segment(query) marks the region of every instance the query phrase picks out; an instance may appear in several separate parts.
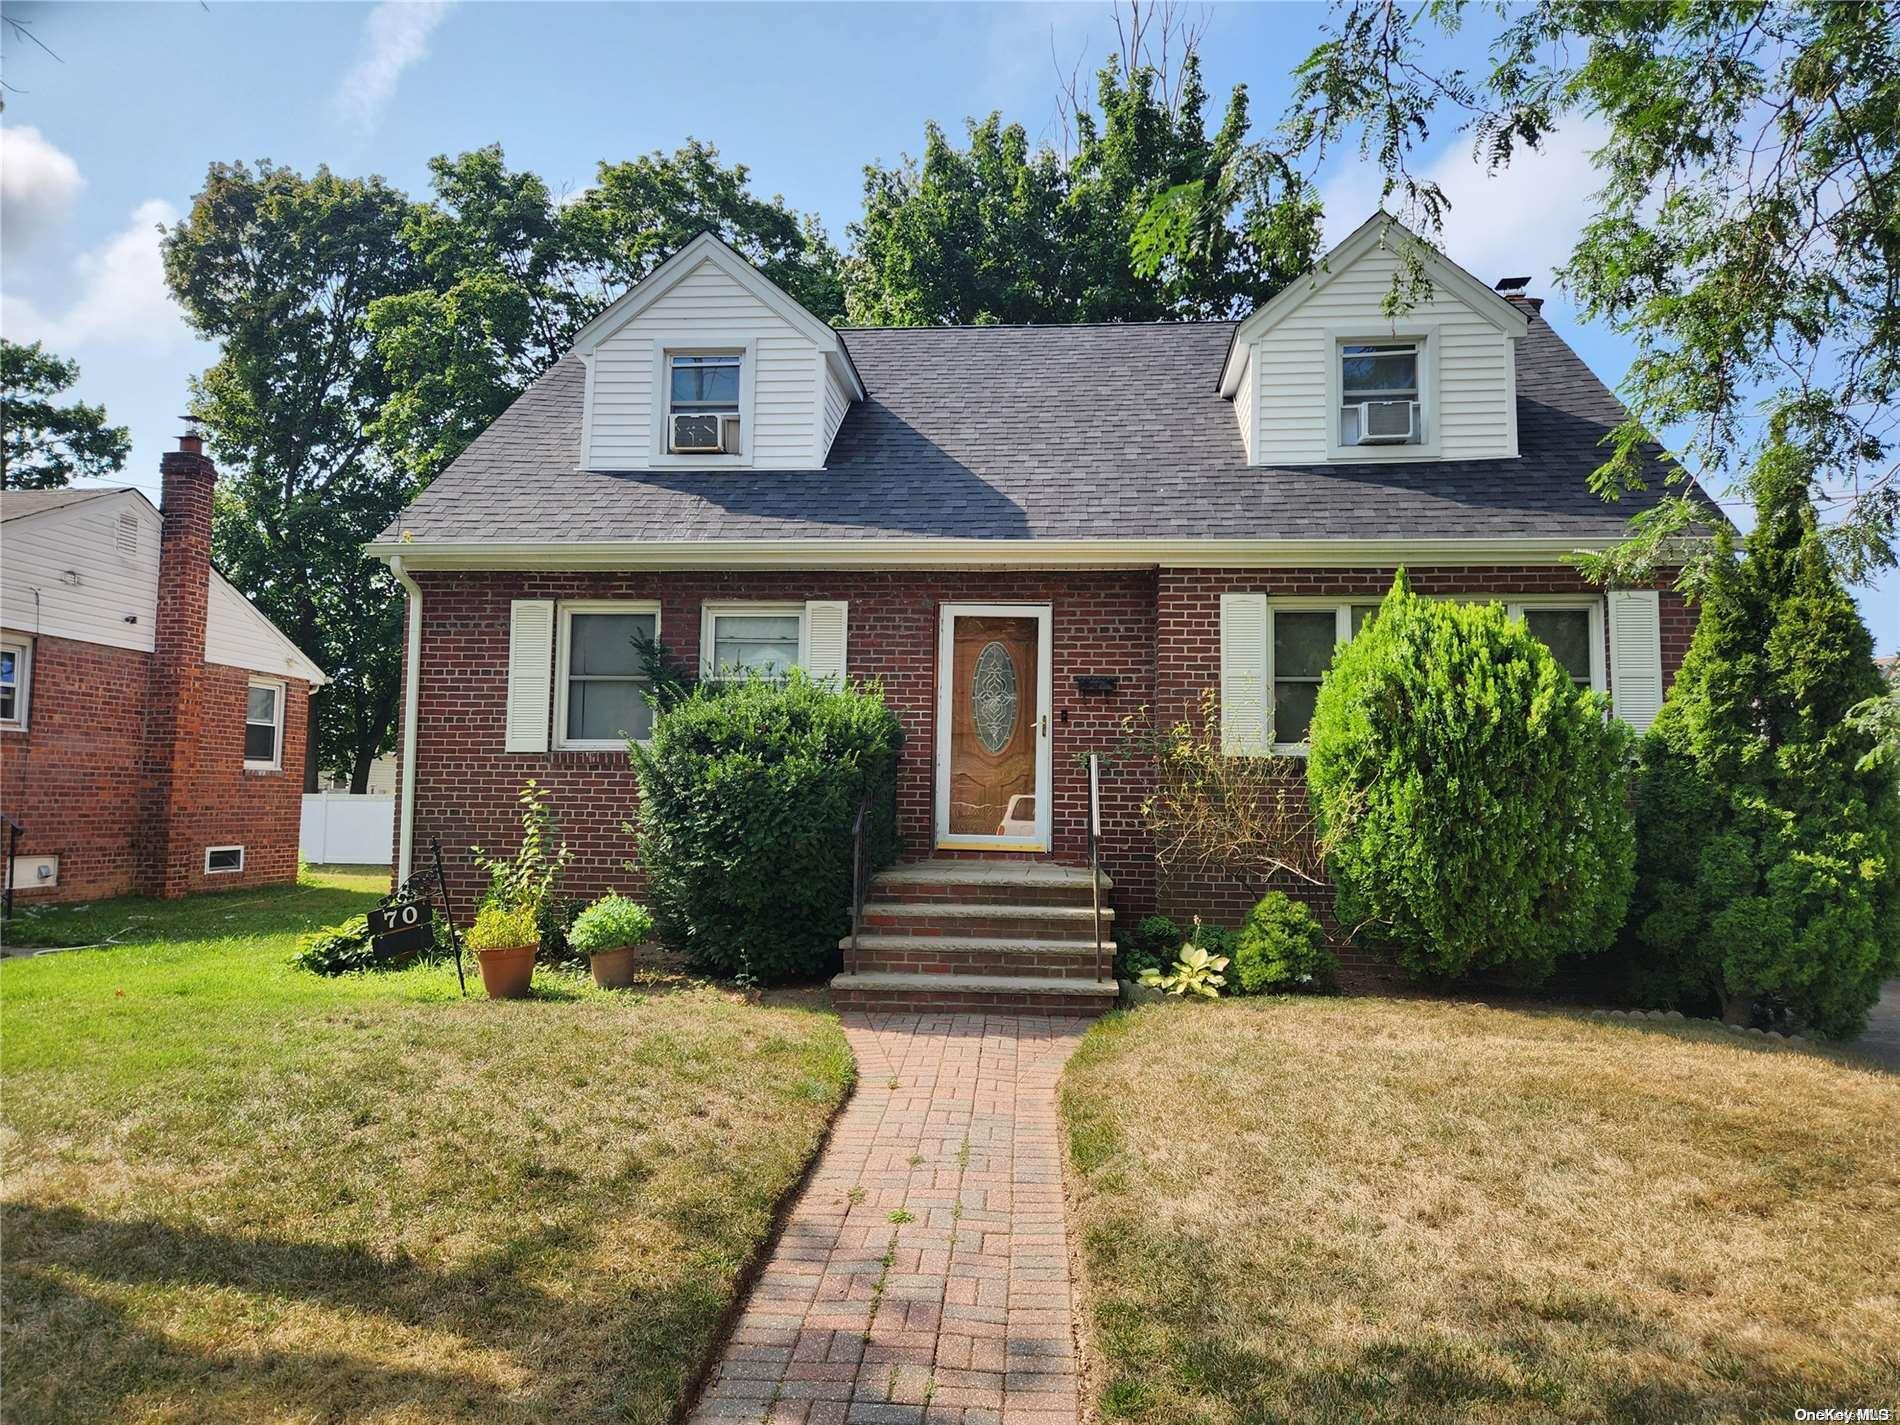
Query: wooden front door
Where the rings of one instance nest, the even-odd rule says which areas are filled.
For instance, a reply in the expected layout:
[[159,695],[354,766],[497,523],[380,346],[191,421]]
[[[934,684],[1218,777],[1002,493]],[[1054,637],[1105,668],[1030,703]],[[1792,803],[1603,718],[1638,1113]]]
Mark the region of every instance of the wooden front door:
[[944,607],[940,649],[937,832],[939,845],[1028,849],[1048,848],[1048,610],[1047,606],[953,605]]

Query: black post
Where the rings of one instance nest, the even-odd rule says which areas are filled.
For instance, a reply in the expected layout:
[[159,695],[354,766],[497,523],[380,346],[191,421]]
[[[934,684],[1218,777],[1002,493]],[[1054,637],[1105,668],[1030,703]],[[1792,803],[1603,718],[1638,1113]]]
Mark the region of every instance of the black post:
[[7,836],[7,849],[4,890],[0,892],[0,921],[10,920],[13,910],[14,894],[15,863],[17,856],[17,842],[22,829],[21,824],[12,818],[6,818]]
[[444,918],[447,923],[458,976],[458,984],[464,998],[467,993],[465,975],[459,947],[459,939],[454,925],[439,838],[432,836],[430,845],[444,912]]

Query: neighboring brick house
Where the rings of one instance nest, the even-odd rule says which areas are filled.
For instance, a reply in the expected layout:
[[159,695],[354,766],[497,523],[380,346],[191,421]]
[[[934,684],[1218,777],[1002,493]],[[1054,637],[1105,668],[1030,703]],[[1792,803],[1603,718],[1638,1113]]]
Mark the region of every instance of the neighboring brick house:
[[324,674],[211,566],[211,518],[215,470],[195,435],[163,459],[163,514],[135,489],[6,491],[0,499],[0,811],[22,827],[10,872],[18,901],[84,901],[134,891],[173,898],[193,891],[291,881],[296,875],[308,697]]
[[[1663,483],[1608,506],[1587,483],[1621,407],[1524,298],[1501,296],[1443,258],[1429,259],[1435,293],[1403,321],[1380,316],[1399,234],[1381,214],[1346,239],[1314,272],[1241,322],[839,330],[827,328],[710,235],[694,240],[616,303],[373,544],[410,593],[396,861],[402,872],[439,836],[462,894],[478,889],[465,847],[513,844],[514,793],[530,777],[548,789],[575,857],[574,889],[639,888],[624,826],[638,798],[623,743],[649,725],[628,637],[644,631],[692,666],[785,667],[881,682],[906,731],[896,795],[907,857],[930,864],[887,880],[871,942],[834,987],[847,1002],[1064,1005],[1109,993],[1092,958],[1055,975],[1089,891],[1056,868],[1085,864],[1088,788],[1079,753],[1109,749],[1138,708],[1172,719],[1217,687],[1232,750],[1299,749],[1319,675],[1402,564],[1423,593],[1498,598],[1522,612],[1584,684],[1609,691],[1618,714],[1645,727],[1686,647],[1691,618],[1668,585],[1605,592],[1580,579],[1568,557],[1615,541]],[[1160,874],[1139,816],[1140,772],[1110,764],[1101,779],[1102,856],[1123,921],[1158,907],[1237,920],[1250,893],[1233,883]]]

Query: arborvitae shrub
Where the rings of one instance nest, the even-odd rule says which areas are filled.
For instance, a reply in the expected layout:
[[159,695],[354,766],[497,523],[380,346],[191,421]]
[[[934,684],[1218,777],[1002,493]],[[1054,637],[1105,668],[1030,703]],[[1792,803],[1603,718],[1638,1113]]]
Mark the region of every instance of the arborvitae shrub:
[[1243,994],[1312,992],[1330,989],[1337,979],[1338,960],[1324,940],[1321,923],[1308,907],[1281,891],[1270,892],[1250,910],[1235,942],[1232,977]]
[[1428,600],[1412,595],[1402,572],[1378,613],[1337,655],[1319,694],[1311,726],[1308,780],[1323,827],[1339,837],[1328,868],[1338,890],[1337,915],[1364,942],[1389,949],[1413,976],[1440,980],[1482,970],[1530,982],[1548,975],[1560,956],[1592,954],[1610,943],[1623,920],[1632,882],[1633,844],[1626,764],[1631,735],[1626,725],[1606,719],[1604,698],[1578,689],[1547,648],[1498,605]]
[[1856,704],[1883,692],[1867,629],[1828,560],[1817,527],[1804,467],[1773,449],[1757,472],[1758,518],[1737,559],[1729,534],[1722,532],[1702,587],[1697,632],[1663,709],[1643,744],[1638,785],[1639,878],[1626,954],[1632,992],[1643,1003],[1847,1035],[1858,1031],[1884,980],[1900,969],[1900,802],[1891,761],[1874,756],[1875,733],[1847,715]]
[[641,797],[636,824],[640,862],[662,939],[684,950],[696,968],[717,975],[748,974],[764,982],[809,978],[836,968],[839,939],[848,932],[852,882],[853,825],[863,796],[871,795],[865,834],[866,874],[896,857],[894,772],[900,735],[897,720],[876,688],[835,690],[794,671],[783,684],[761,680],[700,688],[657,716],[650,742],[631,749]]

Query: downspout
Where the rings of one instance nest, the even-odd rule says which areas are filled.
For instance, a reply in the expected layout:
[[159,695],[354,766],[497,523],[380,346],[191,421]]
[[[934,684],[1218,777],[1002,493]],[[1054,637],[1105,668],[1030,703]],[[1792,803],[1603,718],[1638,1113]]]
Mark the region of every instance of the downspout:
[[418,714],[422,625],[421,591],[406,570],[400,554],[389,557],[389,568],[406,593],[408,606],[404,691],[397,880],[399,886],[411,876],[413,857],[416,746]]

